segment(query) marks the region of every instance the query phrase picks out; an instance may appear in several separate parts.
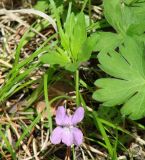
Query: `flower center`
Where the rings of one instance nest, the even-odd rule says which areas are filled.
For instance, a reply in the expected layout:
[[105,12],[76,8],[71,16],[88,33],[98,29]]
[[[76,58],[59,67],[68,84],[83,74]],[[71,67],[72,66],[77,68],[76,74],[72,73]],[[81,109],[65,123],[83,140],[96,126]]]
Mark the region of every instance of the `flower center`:
[[72,125],[65,125],[67,126],[63,126],[64,130],[67,132],[71,130],[71,128],[72,130],[74,126]]

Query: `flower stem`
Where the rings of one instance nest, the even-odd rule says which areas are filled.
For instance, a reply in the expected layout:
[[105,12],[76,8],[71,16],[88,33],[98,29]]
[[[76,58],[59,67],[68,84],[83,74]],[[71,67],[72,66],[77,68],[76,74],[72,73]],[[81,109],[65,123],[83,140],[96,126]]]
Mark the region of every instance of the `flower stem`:
[[75,82],[76,97],[76,105],[79,106],[80,104],[79,90],[79,72],[80,71],[76,70],[76,74],[75,79],[76,77]]
[[50,131],[51,134],[52,131],[52,121],[51,108],[48,97],[48,84],[47,86],[48,80],[48,74],[45,74],[44,77],[44,93],[46,105],[47,112],[48,114],[48,119]]
[[69,147],[71,146],[67,147],[66,153],[65,160],[70,160],[70,155],[71,147]]

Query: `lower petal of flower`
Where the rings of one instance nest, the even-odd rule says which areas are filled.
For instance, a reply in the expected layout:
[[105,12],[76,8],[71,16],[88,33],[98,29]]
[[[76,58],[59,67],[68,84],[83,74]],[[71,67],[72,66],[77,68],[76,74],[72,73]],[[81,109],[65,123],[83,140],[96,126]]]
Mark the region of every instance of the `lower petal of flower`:
[[62,138],[62,134],[63,128],[61,127],[56,127],[53,131],[50,137],[50,139],[51,143],[55,144],[59,144],[61,142]]
[[82,144],[83,140],[83,134],[81,130],[75,127],[72,129],[73,135],[73,140],[74,144],[78,146]]
[[72,129],[68,128],[69,127],[65,127],[63,128],[62,137],[62,142],[68,146],[72,146],[70,145],[74,144],[73,141],[73,136]]

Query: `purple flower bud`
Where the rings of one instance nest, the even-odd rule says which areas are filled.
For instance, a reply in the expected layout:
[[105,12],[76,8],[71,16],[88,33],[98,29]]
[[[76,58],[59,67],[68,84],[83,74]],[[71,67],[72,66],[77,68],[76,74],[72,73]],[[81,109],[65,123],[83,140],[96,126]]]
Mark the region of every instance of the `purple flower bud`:
[[56,144],[58,144],[62,142],[68,146],[72,146],[70,145],[74,144],[78,146],[83,143],[83,134],[81,130],[76,127],[77,123],[81,122],[83,120],[84,116],[84,109],[82,107],[78,107],[74,113],[73,115],[67,115],[66,110],[64,107],[65,106],[59,106],[56,112],[56,118],[55,118],[57,126],[53,131],[50,137],[51,143]]

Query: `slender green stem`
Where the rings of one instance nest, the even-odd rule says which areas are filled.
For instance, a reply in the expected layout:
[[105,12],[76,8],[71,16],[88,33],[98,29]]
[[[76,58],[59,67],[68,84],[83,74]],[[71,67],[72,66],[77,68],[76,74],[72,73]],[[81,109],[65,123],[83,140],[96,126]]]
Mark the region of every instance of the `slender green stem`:
[[48,116],[48,120],[49,124],[50,132],[52,132],[52,121],[51,108],[48,97],[48,76],[46,73],[44,76],[44,93],[46,105]]
[[99,119],[97,113],[93,112],[93,116],[98,125],[100,131],[103,137],[107,147],[110,157],[113,157],[114,152],[113,154],[113,148],[107,135],[104,127],[102,123]]
[[89,22],[91,26],[91,0],[89,0]]
[[75,80],[75,84],[76,94],[76,105],[79,106],[80,105],[80,101],[79,90],[79,72],[80,71],[76,70]]
[[65,95],[61,95],[63,96],[58,96],[49,101],[50,105],[51,104],[57,100],[62,99],[68,99],[72,101],[74,100],[69,96]]
[[33,91],[31,95],[27,97],[27,107],[28,107],[33,104],[34,100],[35,102],[37,98],[38,100],[39,95],[41,95],[43,91],[44,86],[42,77],[40,80],[39,78],[39,84],[37,88]]
[[3,140],[4,141],[8,151],[9,151],[11,155],[13,160],[17,159],[16,158],[16,154],[11,145],[9,141],[6,136],[7,135],[2,132],[2,127],[0,124],[0,136]]
[[76,157],[74,145],[72,148],[73,156],[73,160],[76,160]]
[[83,6],[82,7],[81,12],[83,12],[85,8],[88,1],[89,0],[84,0]]

